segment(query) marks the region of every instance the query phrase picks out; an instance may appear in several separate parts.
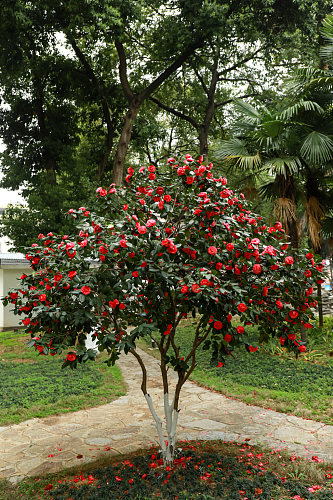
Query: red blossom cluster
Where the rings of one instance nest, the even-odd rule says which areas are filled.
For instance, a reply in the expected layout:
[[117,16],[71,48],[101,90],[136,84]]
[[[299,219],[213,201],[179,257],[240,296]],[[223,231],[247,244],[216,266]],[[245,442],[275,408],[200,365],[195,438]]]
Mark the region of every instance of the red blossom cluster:
[[[210,348],[217,366],[222,366],[233,348],[243,345],[251,353],[259,348],[252,345],[246,326],[253,324],[259,325],[263,339],[275,334],[280,340],[280,344],[298,353],[307,349],[300,339],[300,327],[311,328],[312,309],[317,305],[314,293],[316,283],[320,283],[322,266],[311,252],[293,253],[280,222],[270,226],[251,210],[242,193],[237,193],[227,186],[227,179],[213,176],[212,164],[204,165],[202,156],[196,161],[188,154],[181,165],[173,157],[168,160],[169,174],[159,175],[155,166],[128,169],[125,187],[99,187],[96,191],[96,202],[90,211],[82,207],[67,214],[77,222],[77,231],[71,235],[40,234],[37,241],[26,254],[34,273],[22,276],[19,289],[11,291],[5,302],[13,305],[15,313],[24,315],[22,323],[34,338],[31,343],[43,354],[56,353],[75,345],[75,350],[68,353],[65,363],[71,365],[94,358],[94,354],[85,348],[86,333],[94,333],[100,349],[108,351],[112,364],[123,350],[128,351],[134,347],[137,336],[159,332],[161,341],[172,347],[179,322],[195,309],[200,315],[197,345],[204,342],[204,348]],[[175,351],[175,355],[169,360],[176,370],[187,370],[191,358],[182,356]],[[136,327],[131,334],[124,335],[129,325]],[[234,319],[243,324],[234,327]]]

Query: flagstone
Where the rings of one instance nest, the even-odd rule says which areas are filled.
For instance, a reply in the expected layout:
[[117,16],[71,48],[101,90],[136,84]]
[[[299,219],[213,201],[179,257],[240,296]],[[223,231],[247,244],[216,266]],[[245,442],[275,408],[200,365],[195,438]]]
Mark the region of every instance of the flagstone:
[[[140,390],[141,378],[141,370],[129,356],[123,356],[118,363],[128,381],[128,394],[115,401],[92,409],[37,419],[33,419],[7,427],[0,427],[0,476],[8,479],[15,484],[26,476],[56,471],[62,468],[90,462],[101,456],[110,456],[152,446],[158,446],[155,426]],[[261,443],[277,449],[288,449],[290,453],[311,458],[313,455],[333,461],[333,426],[303,419],[255,406],[251,406],[187,382],[181,395],[178,439],[219,439],[226,441],[248,442],[252,444]],[[163,392],[160,382],[160,371],[157,360],[140,351],[148,367],[148,391],[153,399],[157,413],[162,416],[163,404]],[[172,374],[172,378],[175,382],[177,377]]]

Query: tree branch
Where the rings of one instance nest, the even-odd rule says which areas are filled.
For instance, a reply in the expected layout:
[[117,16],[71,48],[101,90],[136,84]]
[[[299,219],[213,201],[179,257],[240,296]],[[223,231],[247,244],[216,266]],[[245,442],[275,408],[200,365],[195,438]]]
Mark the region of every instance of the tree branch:
[[132,348],[129,352],[131,352],[131,353],[138,361],[142,370],[142,380],[141,389],[144,395],[146,396],[147,392],[147,373],[146,368],[142,359],[138,353]]
[[98,175],[101,179],[105,170],[109,156],[111,152],[113,144],[113,139],[114,129],[108,104],[102,88],[97,77],[96,76],[93,69],[89,63],[87,59],[78,46],[75,41],[71,36],[67,34],[68,41],[69,41],[77,57],[81,63],[85,70],[88,77],[92,82],[94,84],[101,101],[103,113],[107,128],[106,150],[101,161],[100,162]]
[[199,72],[195,68],[194,71],[203,88],[205,93],[206,93],[208,97],[209,95],[209,91],[205,83],[203,78]]
[[127,62],[123,44],[116,39],[115,44],[118,53],[119,61],[119,74],[122,87],[127,100],[131,103],[135,96],[130,86],[127,76]]
[[149,99],[156,104],[162,109],[188,122],[195,128],[198,130],[199,126],[199,124],[190,116],[166,105],[154,97],[150,97]]
[[140,101],[142,102],[152,94],[171,74],[175,71],[193,54],[197,48],[201,47],[205,41],[201,40],[190,46],[181,53],[172,64],[171,64],[144,90],[138,96]]
[[241,60],[237,62],[233,65],[228,68],[227,68],[222,71],[221,70],[221,74],[224,74],[234,70],[235,69],[236,69],[240,66],[251,60],[260,52],[269,46],[268,42],[267,44],[264,45],[260,47],[254,52],[249,56],[248,56]]
[[215,104],[215,108],[223,106],[232,102],[237,98],[238,99],[242,99],[250,97],[253,97],[261,94],[259,92],[255,92],[257,93],[246,94],[242,96],[235,96],[235,97],[222,102],[218,103]]

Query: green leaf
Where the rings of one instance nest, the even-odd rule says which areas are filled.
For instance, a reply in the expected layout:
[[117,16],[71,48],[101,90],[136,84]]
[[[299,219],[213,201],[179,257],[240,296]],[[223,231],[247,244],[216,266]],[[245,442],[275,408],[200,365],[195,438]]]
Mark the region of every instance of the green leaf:
[[314,131],[308,134],[303,143],[300,150],[302,155],[308,160],[316,164],[325,163],[333,158],[333,141],[328,136],[323,134],[316,131]]

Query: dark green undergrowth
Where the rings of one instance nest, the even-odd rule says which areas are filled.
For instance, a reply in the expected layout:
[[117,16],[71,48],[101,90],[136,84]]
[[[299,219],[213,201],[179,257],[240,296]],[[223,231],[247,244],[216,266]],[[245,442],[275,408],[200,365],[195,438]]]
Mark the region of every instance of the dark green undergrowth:
[[28,499],[47,498],[57,500],[83,500],[98,499],[102,500],[123,498],[142,499],[160,498],[165,499],[203,499],[254,500],[259,498],[264,500],[307,499],[332,500],[332,471],[329,464],[318,463],[315,456],[310,462],[295,456],[288,456],[278,450],[266,450],[243,443],[228,443],[220,441],[206,442],[178,442],[177,457],[173,467],[164,467],[158,451],[154,449],[133,453],[124,457],[109,459],[86,465],[82,468],[38,478],[27,479],[15,487],[3,483],[3,500],[22,497]]
[[[309,355],[300,355],[297,360],[293,355],[284,354],[276,338],[267,345],[262,345],[257,352],[249,353],[242,349],[234,350],[231,356],[226,359],[225,366],[219,368],[211,365],[211,357],[209,352],[199,348],[196,355],[197,367],[190,378],[200,385],[216,390],[230,397],[235,397],[249,404],[253,404],[280,411],[294,414],[302,417],[315,419],[333,425],[333,358],[330,354],[333,340],[333,321],[327,320],[325,332],[319,335],[318,329],[309,334],[309,344],[316,347],[317,356],[313,360],[309,359]],[[186,320],[180,328],[176,338],[181,348],[180,356],[186,355],[190,350],[195,329],[195,321]],[[257,332],[255,327],[246,327],[254,345],[259,345]],[[148,351],[158,357],[158,350]],[[140,345],[146,349],[149,344],[141,342]]]
[[77,370],[61,369],[62,361],[59,357],[41,356],[32,349],[28,349],[25,343],[26,339],[21,333],[6,332],[0,334],[0,425],[16,423],[31,418],[70,412],[107,403],[124,394],[126,389],[119,367],[107,367],[100,358],[95,362],[79,366]]

